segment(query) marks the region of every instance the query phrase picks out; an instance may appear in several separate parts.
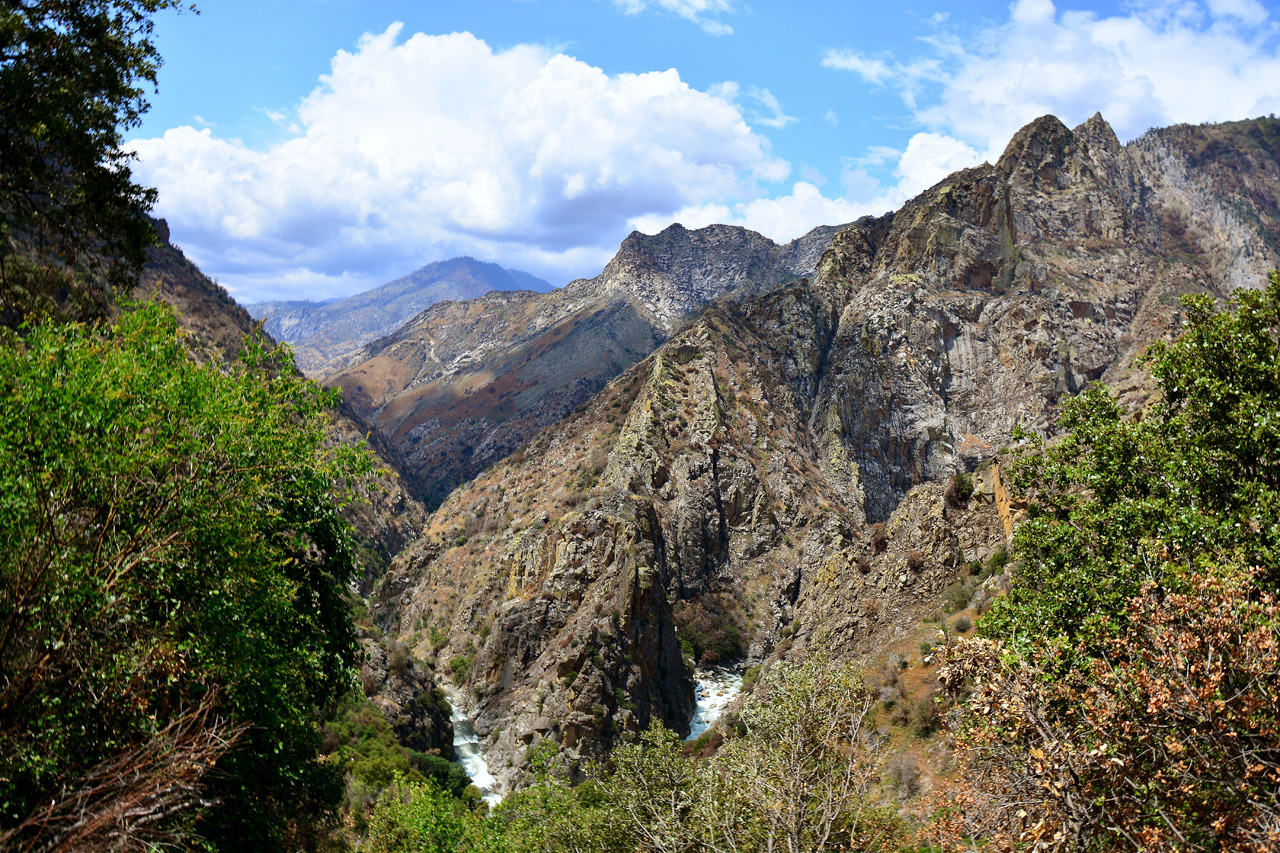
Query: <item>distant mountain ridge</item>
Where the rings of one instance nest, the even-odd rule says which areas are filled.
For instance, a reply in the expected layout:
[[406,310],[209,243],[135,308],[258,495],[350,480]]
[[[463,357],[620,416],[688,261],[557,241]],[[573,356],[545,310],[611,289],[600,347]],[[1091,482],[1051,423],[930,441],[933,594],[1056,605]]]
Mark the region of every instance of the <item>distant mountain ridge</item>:
[[515,450],[540,429],[560,420],[612,379],[649,354],[708,304],[719,299],[738,299],[810,275],[839,227],[822,226],[783,246],[739,226],[714,225],[692,231],[676,224],[655,235],[632,233],[598,277],[577,280],[552,293],[491,293],[470,302],[442,302],[430,307],[392,334],[371,342],[349,359],[349,365],[325,378],[326,384],[340,386],[348,403],[395,445],[407,464],[417,493],[433,505],[455,487]]
[[343,358],[370,341],[391,333],[423,310],[439,302],[475,299],[491,291],[530,291],[544,293],[553,288],[549,283],[529,273],[464,256],[432,263],[372,290],[344,298],[321,302],[303,301],[273,301],[250,304],[246,308],[255,320],[265,320],[264,328],[272,337],[292,345],[300,368],[309,375],[320,376],[344,366]]

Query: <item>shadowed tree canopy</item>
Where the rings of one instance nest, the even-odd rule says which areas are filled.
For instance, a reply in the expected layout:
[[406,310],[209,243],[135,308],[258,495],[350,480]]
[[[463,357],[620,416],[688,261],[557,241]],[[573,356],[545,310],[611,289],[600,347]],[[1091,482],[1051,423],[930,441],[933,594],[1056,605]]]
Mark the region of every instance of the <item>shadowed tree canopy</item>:
[[143,87],[155,84],[160,58],[152,41],[153,15],[162,9],[182,7],[179,0],[3,0],[0,4],[0,248],[0,319],[11,325],[30,315],[94,316],[105,310],[113,289],[130,287],[155,236],[146,216],[156,194],[132,182],[129,154],[121,150],[122,132],[136,126],[147,108]]

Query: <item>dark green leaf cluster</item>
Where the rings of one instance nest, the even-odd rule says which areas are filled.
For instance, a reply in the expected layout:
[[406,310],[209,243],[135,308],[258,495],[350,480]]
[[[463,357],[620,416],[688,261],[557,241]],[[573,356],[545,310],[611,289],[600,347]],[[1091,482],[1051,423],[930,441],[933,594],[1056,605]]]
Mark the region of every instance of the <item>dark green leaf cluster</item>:
[[334,480],[368,467],[360,456],[326,452],[323,428],[333,396],[288,370],[273,369],[282,356],[248,345],[241,362],[226,370],[190,360],[171,310],[148,304],[126,314],[110,329],[45,324],[0,347],[0,740],[0,826],[13,826],[50,798],[71,790],[96,767],[149,741],[169,722],[204,704],[235,740],[200,783],[203,801],[220,803],[205,812],[196,829],[216,849],[268,850],[309,845],[342,798],[340,774],[316,760],[319,738],[315,712],[349,690],[356,644],[342,591],[353,569],[344,523],[331,502]]

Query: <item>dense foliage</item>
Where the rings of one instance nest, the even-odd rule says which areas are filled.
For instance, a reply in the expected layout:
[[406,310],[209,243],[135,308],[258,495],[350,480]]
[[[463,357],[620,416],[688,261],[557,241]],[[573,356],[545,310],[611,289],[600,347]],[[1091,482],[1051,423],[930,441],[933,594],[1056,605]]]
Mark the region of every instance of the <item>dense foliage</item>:
[[[279,356],[249,345],[240,363],[227,369],[191,360],[170,310],[152,304],[125,314],[112,329],[44,324],[0,346],[0,700],[0,818],[9,844],[95,830],[94,820],[135,825],[166,837],[188,828],[219,849],[264,850],[306,845],[320,833],[342,794],[338,772],[316,761],[319,736],[314,711],[349,690],[355,642],[341,587],[353,570],[343,522],[330,501],[335,478],[353,474],[367,463],[355,454],[326,452],[323,430],[330,394],[272,363]],[[217,802],[191,826],[160,818]],[[145,800],[157,779],[181,770],[166,796]],[[106,772],[131,755],[124,772]]]
[[1208,296],[1185,297],[1186,330],[1174,344],[1154,346],[1148,357],[1161,396],[1140,416],[1127,418],[1103,386],[1095,385],[1064,405],[1065,438],[1051,447],[1033,439],[1013,475],[1013,486],[1028,499],[1028,518],[1015,535],[1015,549],[1023,564],[1013,591],[995,605],[983,623],[985,636],[1026,644],[1046,637],[1064,650],[1079,648],[1101,654],[1101,644],[1124,624],[1126,603],[1147,583],[1176,588],[1188,573],[1226,565],[1267,567],[1262,581],[1273,588],[1280,579],[1280,351],[1280,278],[1273,274],[1268,290],[1240,292],[1235,311],[1217,313]]
[[1032,441],[1013,479],[1028,500],[1029,518],[1016,533],[1014,555],[1020,564],[1011,593],[996,604],[981,626],[986,640],[962,645],[950,654],[944,678],[957,691],[972,691],[963,743],[969,748],[973,789],[957,800],[967,822],[957,835],[985,835],[996,849],[1273,850],[1280,844],[1280,612],[1276,602],[1280,570],[1280,277],[1274,273],[1267,290],[1240,292],[1231,310],[1217,312],[1207,297],[1185,297],[1186,330],[1174,343],[1154,347],[1148,356],[1160,396],[1140,417],[1127,417],[1102,388],[1094,387],[1065,406],[1066,439],[1052,446]]
[[870,728],[871,694],[854,665],[817,655],[802,665],[776,664],[762,680],[761,693],[768,695],[742,714],[742,733],[711,759],[699,760],[688,754],[678,735],[658,726],[614,750],[608,768],[586,767],[586,782],[571,786],[552,742],[545,741],[533,750],[534,784],[504,801],[488,819],[466,810],[429,785],[397,784],[382,795],[370,823],[371,849],[385,853],[419,851],[526,852],[597,851],[601,853],[774,850],[801,851],[849,849],[872,851],[896,849],[905,836],[898,818],[874,801],[883,744]]
[[121,150],[122,132],[137,125],[146,107],[142,86],[155,83],[160,58],[151,40],[153,14],[162,9],[180,7],[180,0],[8,0],[0,6],[0,214],[0,322],[13,324],[25,316],[59,314],[84,317],[102,313],[113,289],[132,283],[155,236],[146,217],[155,192],[132,183],[128,154]]

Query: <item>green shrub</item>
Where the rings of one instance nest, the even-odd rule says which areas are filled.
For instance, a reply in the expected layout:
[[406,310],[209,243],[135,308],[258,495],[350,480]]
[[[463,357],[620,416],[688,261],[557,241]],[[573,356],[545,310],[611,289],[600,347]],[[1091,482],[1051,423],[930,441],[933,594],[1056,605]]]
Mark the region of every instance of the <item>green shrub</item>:
[[453,676],[454,682],[459,685],[466,681],[471,671],[473,660],[473,655],[456,655],[450,661],[449,666]]
[[315,761],[318,741],[314,711],[346,693],[357,646],[343,593],[354,569],[347,527],[331,501],[336,477],[361,476],[369,460],[328,451],[324,428],[334,396],[295,373],[286,355],[249,343],[236,365],[192,361],[171,309],[152,303],[124,313],[112,328],[44,325],[0,341],[0,590],[0,681],[7,686],[0,704],[0,810],[10,828],[42,805],[46,790],[73,793],[85,770],[140,750],[151,759],[128,767],[140,786],[171,771],[170,748],[159,731],[200,710],[220,752],[216,773],[203,773],[210,762],[180,772],[211,802],[198,847],[272,850],[280,826],[323,824],[341,803],[341,785],[333,770]]
[[1002,545],[995,550],[989,558],[984,570],[979,577],[979,580],[984,580],[994,575],[1002,573],[1009,562],[1009,556],[1007,548]]
[[965,472],[952,477],[944,493],[944,497],[948,505],[955,507],[965,506],[974,492],[974,482],[972,477]]
[[960,579],[949,585],[942,593],[942,602],[945,613],[950,614],[963,610],[971,600],[973,592],[973,583],[967,579]]
[[466,790],[471,784],[470,778],[463,767],[456,762],[447,760],[439,756],[415,751],[409,751],[409,760],[414,770],[433,782],[444,791],[462,799]]

